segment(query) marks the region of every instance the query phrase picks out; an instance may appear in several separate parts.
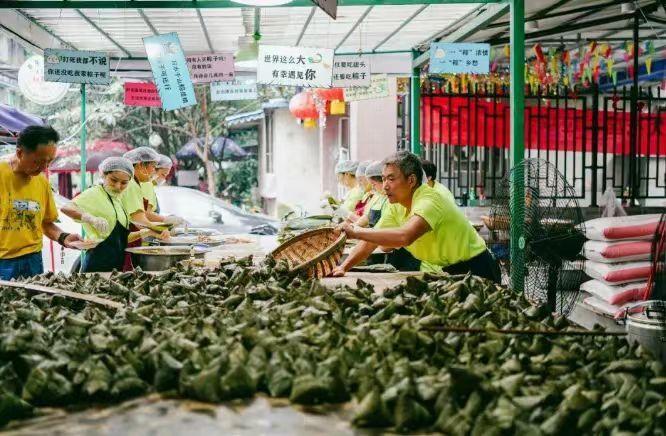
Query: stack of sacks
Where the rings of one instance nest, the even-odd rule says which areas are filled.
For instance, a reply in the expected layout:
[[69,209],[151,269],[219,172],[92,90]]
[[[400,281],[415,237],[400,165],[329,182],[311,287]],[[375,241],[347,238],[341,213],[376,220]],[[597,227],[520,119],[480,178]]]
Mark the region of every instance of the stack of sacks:
[[589,240],[584,244],[583,253],[587,260],[584,272],[593,279],[583,284],[580,289],[592,295],[585,299],[585,303],[605,313],[615,315],[625,307],[636,301],[646,299],[648,292],[648,280],[651,269],[651,255],[652,241],[660,218],[660,214],[600,218],[591,220],[585,223],[586,236]]

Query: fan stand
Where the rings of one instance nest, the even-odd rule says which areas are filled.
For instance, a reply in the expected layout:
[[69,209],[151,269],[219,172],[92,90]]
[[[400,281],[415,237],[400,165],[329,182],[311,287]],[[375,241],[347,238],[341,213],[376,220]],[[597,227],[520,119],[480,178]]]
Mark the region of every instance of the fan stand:
[[561,268],[561,264],[557,266],[549,263],[548,269],[547,290],[546,288],[547,296],[547,307],[550,313],[555,313],[557,306],[557,286],[558,272]]

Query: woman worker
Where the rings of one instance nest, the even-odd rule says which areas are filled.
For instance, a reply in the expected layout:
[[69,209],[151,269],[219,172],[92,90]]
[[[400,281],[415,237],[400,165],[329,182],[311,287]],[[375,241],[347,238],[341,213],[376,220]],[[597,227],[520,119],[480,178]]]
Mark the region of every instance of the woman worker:
[[381,216],[382,211],[388,204],[388,200],[383,189],[382,175],[383,163],[380,161],[376,161],[368,164],[365,171],[365,177],[372,188],[373,195],[365,206],[363,216],[355,223],[361,227],[374,227]]
[[355,178],[357,185],[362,193],[362,197],[356,204],[351,212],[346,218],[351,222],[356,222],[365,215],[365,210],[372,199],[374,192],[371,184],[365,175],[366,168],[372,162],[368,161],[365,161],[358,164],[355,174]]
[[164,185],[167,177],[170,172],[173,165],[171,158],[159,153],[155,173],[152,180],[148,182],[141,183],[141,187],[143,192],[144,198],[148,200],[147,208],[149,213],[152,212],[156,214],[160,214],[160,210],[155,189],[156,186]]
[[392,248],[404,247],[419,260],[434,265],[451,274],[462,274],[470,272],[475,275],[492,280],[499,284],[500,276],[498,264],[487,249],[485,243],[468,221],[460,209],[449,199],[423,183],[423,172],[420,159],[410,152],[402,151],[384,161],[383,176],[383,187],[390,204],[379,220],[374,229],[363,229],[349,223],[342,224],[341,229],[351,238],[360,240],[347,259],[333,271],[333,276],[342,276],[352,267],[368,257],[377,246]]
[[63,213],[73,219],[82,223],[86,234],[89,238],[100,242],[96,247],[85,252],[81,266],[80,272],[108,272],[122,269],[125,256],[125,249],[129,242],[150,235],[158,235],[147,229],[130,233],[129,229],[129,219],[123,207],[119,198],[128,185],[134,174],[134,169],[131,162],[121,157],[110,157],[101,162],[99,168],[102,178],[102,184],[93,186],[82,193],[61,209]]
[[132,163],[134,167],[134,176],[130,181],[128,187],[121,197],[121,201],[124,208],[130,218],[130,222],[146,227],[154,226],[162,224],[168,224],[177,225],[184,222],[181,218],[174,216],[162,216],[149,209],[150,200],[145,197],[142,183],[151,182],[155,174],[160,155],[150,147],[139,147],[124,154],[124,157]]
[[363,198],[363,190],[359,187],[355,176],[358,166],[358,162],[349,160],[343,161],[337,163],[335,170],[339,183],[348,190],[341,207],[345,212],[354,213],[358,202]]

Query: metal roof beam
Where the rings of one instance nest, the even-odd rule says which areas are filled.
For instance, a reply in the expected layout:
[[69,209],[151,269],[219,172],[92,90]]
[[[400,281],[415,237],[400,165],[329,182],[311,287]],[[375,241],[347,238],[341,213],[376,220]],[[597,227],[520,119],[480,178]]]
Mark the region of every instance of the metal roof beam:
[[304,24],[298,37],[295,45],[298,46],[302,40],[313,17],[316,11],[316,6],[313,6]]
[[[194,9],[217,8],[238,8],[243,6],[230,0],[146,0],[130,2],[126,0],[1,0],[0,9],[32,8],[37,9],[118,9],[137,8],[139,3],[141,9]],[[506,0],[339,0],[339,6],[368,6],[401,5],[442,4],[496,3],[502,3]],[[312,7],[312,0],[293,0],[287,7]]]
[[100,33],[120,50],[125,53],[127,57],[131,57],[131,53],[127,50],[121,45],[117,42],[105,31],[84,14],[81,10],[75,8],[75,12],[83,19]]
[[[596,19],[579,22],[574,22],[574,20],[552,28],[529,33],[525,35],[525,40],[537,39],[542,37],[568,33],[579,30],[628,20],[633,18],[633,15],[625,15],[619,14],[612,16]],[[504,37],[503,38],[499,38],[489,41],[494,45],[508,43],[510,38]],[[657,9],[656,3],[642,8],[645,13],[650,13]]]
[[336,46],[334,50],[337,51],[346,41],[354,32],[366,17],[372,10],[375,6],[369,6],[363,13],[348,32]]
[[40,51],[46,48],[58,45],[72,49],[77,49],[71,44],[66,41],[29,15],[19,9],[12,11],[7,11],[0,13],[0,27],[10,34],[32,50]]
[[[484,28],[491,22],[504,15],[510,10],[510,3],[503,3],[501,4],[497,4],[489,5],[487,9],[468,23],[446,37],[441,41],[448,42],[459,42],[464,40],[478,31]],[[427,51],[415,59],[413,63],[413,68],[419,68],[429,60],[429,51]]]
[[397,34],[408,24],[415,18],[424,10],[430,5],[423,5],[409,17],[404,21],[391,33],[385,38],[376,45],[372,50],[373,52],[378,49],[388,41]]
[[159,33],[147,16],[143,10],[144,9],[138,9],[137,11],[144,21],[145,23],[153,33],[154,35],[158,35]]
[[212,44],[208,30],[201,12],[198,8],[196,11],[200,24],[201,28],[206,40],[208,46],[211,53],[214,53],[214,49]]
[[479,5],[461,17],[454,23],[448,26],[444,29],[438,31],[434,34],[426,38],[419,43],[416,47],[420,47],[421,46],[429,43],[434,40],[438,40],[450,34],[466,24],[466,22],[469,18],[474,16],[475,14],[482,13],[484,9],[484,5]]
[[[530,21],[542,19],[547,19],[569,15],[577,14],[582,12],[599,11],[614,5],[618,5],[618,1],[614,0],[609,2],[559,11],[554,10],[572,0],[559,0],[561,1],[549,7],[539,11],[525,20]],[[507,27],[510,23],[508,22],[499,22],[488,26],[488,28],[494,28]]]

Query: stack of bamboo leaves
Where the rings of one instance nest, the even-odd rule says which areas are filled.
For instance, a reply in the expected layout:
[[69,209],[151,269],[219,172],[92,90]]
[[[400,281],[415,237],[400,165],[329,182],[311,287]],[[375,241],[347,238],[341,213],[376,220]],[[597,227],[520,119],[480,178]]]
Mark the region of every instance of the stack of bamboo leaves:
[[[368,427],[391,427],[398,431],[429,429],[455,435],[592,433],[631,432],[642,434],[666,434],[666,374],[663,365],[619,336],[505,335],[490,331],[498,329],[571,330],[566,320],[549,316],[541,307],[533,307],[514,293],[472,276],[427,276],[379,293],[361,281],[354,287],[325,288],[318,282],[291,276],[283,264],[252,267],[249,260],[240,260],[211,273],[182,267],[157,276],[140,272],[113,274],[110,280],[95,275],[71,277],[48,275],[33,279],[36,283],[100,295],[124,303],[126,308],[117,311],[55,296],[27,295],[24,291],[6,288],[0,291],[0,425],[38,413],[40,406],[66,406],[96,402],[114,402],[156,391],[214,403],[264,394],[273,397],[288,397],[293,404],[355,403],[354,425]],[[431,327],[446,325],[488,330],[482,334],[436,331]]]

